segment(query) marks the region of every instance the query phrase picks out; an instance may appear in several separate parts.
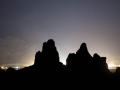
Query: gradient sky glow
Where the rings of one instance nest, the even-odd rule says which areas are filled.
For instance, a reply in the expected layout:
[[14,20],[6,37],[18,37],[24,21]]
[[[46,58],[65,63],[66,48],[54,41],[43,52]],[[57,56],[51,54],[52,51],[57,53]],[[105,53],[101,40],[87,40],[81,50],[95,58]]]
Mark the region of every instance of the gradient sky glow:
[[107,58],[107,62],[109,63],[120,64],[120,42],[119,38],[120,32],[120,0],[0,0],[0,64],[21,63],[28,64],[32,64],[34,60],[34,56],[37,51],[42,49],[42,43],[48,40],[49,39],[54,39],[60,56],[60,61],[64,63],[69,53],[75,53],[79,48],[82,42],[86,42],[89,51],[92,56],[94,53],[98,53],[101,56],[106,56]]

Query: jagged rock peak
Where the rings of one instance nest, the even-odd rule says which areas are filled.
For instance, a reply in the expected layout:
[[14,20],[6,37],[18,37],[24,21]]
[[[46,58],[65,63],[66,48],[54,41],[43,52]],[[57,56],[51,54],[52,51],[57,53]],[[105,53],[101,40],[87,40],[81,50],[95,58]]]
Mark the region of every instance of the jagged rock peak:
[[[43,55],[43,57],[46,61],[51,61],[52,62],[53,61],[53,62],[58,62],[59,61],[59,54],[55,45],[55,43],[53,39],[50,39],[48,41],[43,43],[43,47],[42,47],[42,55]],[[53,60],[51,61],[51,60]]]
[[85,42],[84,41],[81,45],[81,47],[83,47],[87,48],[87,46]]
[[50,45],[54,45],[55,47],[55,43],[53,39],[50,39],[46,42]]
[[75,56],[75,54],[74,53],[70,53],[68,56],[68,58],[71,58]]
[[68,66],[70,65],[74,63],[72,62],[76,62],[74,60],[75,58],[75,54],[74,53],[70,53],[67,58],[66,63],[67,67]]
[[34,64],[37,65],[35,64],[40,64],[42,58],[42,54],[39,50],[37,53],[36,51],[35,58]]
[[75,54],[74,53],[70,53],[67,58],[66,62],[69,62],[69,60],[74,59],[75,59]]
[[79,55],[80,54],[84,55],[82,54],[87,55],[89,54],[91,56],[88,51],[86,43],[82,43],[79,49],[79,50],[75,53]]
[[96,52],[93,56],[93,58],[100,58],[100,57]]
[[39,58],[41,56],[41,52],[40,51],[36,52],[35,57],[35,58]]
[[84,52],[82,51],[88,51],[86,43],[82,43],[79,50],[80,51]]
[[47,52],[52,49],[53,50],[57,49],[56,48],[55,43],[53,39],[49,39],[48,41],[43,43],[42,50],[42,52]]

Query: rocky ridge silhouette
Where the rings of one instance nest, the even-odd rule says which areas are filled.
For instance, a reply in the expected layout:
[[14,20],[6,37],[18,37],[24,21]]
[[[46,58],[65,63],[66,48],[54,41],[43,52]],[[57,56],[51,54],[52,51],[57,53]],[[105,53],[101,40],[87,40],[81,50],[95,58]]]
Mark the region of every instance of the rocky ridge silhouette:
[[[101,81],[107,82],[107,81],[120,80],[120,70],[118,67],[115,73],[111,73],[108,68],[108,66],[106,62],[106,57],[100,57],[96,52],[93,56],[93,58],[89,53],[86,43],[82,43],[80,47],[76,52],[77,53],[70,53],[67,58],[66,61],[66,65],[64,65],[60,62],[59,58],[59,54],[55,45],[55,43],[53,39],[49,39],[48,41],[43,43],[42,51],[37,51],[35,55],[35,57],[34,64],[31,66],[23,68],[19,70],[15,70],[11,68],[10,68],[5,72],[0,73],[1,78],[2,77],[1,81],[13,81],[15,82],[20,81],[25,83],[29,83],[30,86],[31,84],[31,83],[35,85],[39,83],[42,83],[40,86],[47,85],[51,84],[59,86],[60,82],[62,82],[61,85],[70,85],[79,84],[76,82],[82,83],[83,81],[87,83],[83,83],[83,84],[87,85],[91,82],[95,82],[94,83]],[[39,84],[38,86],[39,87]]]

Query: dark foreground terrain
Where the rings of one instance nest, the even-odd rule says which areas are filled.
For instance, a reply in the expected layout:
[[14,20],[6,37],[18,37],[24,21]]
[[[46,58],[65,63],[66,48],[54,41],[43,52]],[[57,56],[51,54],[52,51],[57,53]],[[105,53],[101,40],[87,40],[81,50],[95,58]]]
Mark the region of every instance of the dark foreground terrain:
[[6,71],[2,71],[1,69],[0,75],[1,87],[12,89],[12,88],[21,89],[26,89],[24,88],[31,89],[55,89],[74,89],[77,87],[80,89],[91,89],[89,88],[99,89],[105,86],[105,87],[110,88],[114,85],[116,85],[115,81],[120,81],[120,68],[117,68],[115,73],[111,73],[108,69],[108,66],[106,62],[106,57],[100,57],[96,52],[93,57],[90,55],[87,49],[87,47],[85,43],[82,43],[80,47],[76,53],[71,53],[69,54],[67,59],[66,60],[66,66],[62,64],[59,60],[59,54],[55,45],[55,42],[51,39],[46,42],[43,43],[42,51],[38,51],[35,55],[35,58],[34,63],[32,66],[26,67],[22,69],[18,70],[12,69],[14,68],[10,68]]

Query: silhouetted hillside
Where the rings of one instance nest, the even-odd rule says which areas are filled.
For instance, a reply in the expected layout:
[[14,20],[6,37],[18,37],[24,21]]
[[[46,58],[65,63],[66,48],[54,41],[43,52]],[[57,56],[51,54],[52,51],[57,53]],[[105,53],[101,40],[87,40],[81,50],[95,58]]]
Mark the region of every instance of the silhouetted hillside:
[[54,40],[51,39],[43,43],[42,51],[37,51],[35,55],[35,57],[34,64],[31,66],[23,68],[19,70],[16,70],[12,68],[10,68],[6,71],[0,70],[0,73],[1,81],[10,82],[8,81],[15,82],[19,82],[19,86],[21,82],[28,85],[35,85],[35,87],[43,87],[44,84],[45,86],[44,88],[48,87],[48,85],[53,85],[50,87],[54,87],[57,86],[58,88],[64,86],[64,85],[70,87],[71,85],[75,85],[79,84],[82,88],[83,83],[85,85],[89,85],[90,83],[94,84],[100,82],[100,81],[105,82],[111,83],[113,79],[114,80],[120,80],[120,68],[117,68],[115,73],[111,73],[108,69],[108,66],[106,62],[106,57],[100,57],[96,52],[93,56],[93,58],[89,53],[86,43],[82,43],[80,47],[76,52],[77,53],[71,53],[69,54],[67,59],[66,60],[66,65],[64,65],[60,62],[59,58],[59,54],[55,45],[55,44]]

